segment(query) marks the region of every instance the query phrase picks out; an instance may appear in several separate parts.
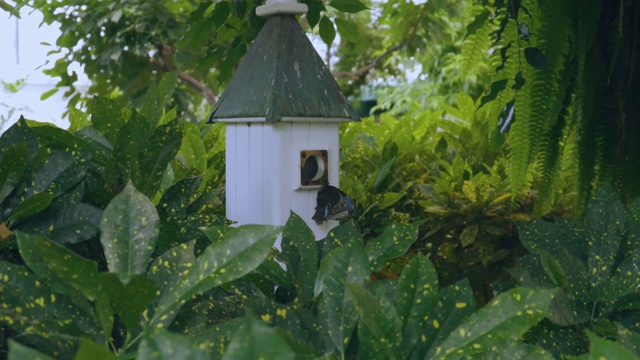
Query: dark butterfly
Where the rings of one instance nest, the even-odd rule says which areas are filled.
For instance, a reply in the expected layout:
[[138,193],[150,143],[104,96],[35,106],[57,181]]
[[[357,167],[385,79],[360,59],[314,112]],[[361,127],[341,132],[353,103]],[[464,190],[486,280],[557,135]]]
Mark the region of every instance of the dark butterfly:
[[318,193],[316,202],[315,213],[312,218],[319,226],[327,220],[339,220],[354,217],[356,212],[354,203],[348,196],[348,195],[336,187],[329,185],[325,185]]

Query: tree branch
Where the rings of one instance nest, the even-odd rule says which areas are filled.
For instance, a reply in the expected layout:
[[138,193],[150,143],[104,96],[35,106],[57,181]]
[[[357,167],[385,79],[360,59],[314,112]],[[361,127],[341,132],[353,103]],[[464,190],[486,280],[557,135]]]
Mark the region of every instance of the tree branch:
[[384,58],[390,54],[400,49],[402,45],[394,45],[386,50],[385,52],[375,58],[369,63],[363,67],[354,71],[350,72],[342,71],[344,72],[334,72],[333,74],[334,78],[349,77],[353,79],[357,79],[366,75]]
[[377,66],[380,61],[390,54],[411,43],[414,39],[416,35],[422,18],[428,6],[432,3],[428,1],[422,5],[416,22],[412,28],[405,42],[390,47],[380,55],[375,58],[362,68],[350,72],[346,71],[332,73],[335,78],[342,78],[347,77],[356,80],[366,75]]
[[183,81],[196,90],[203,96],[204,96],[208,104],[215,106],[217,102],[217,98],[211,89],[208,88],[198,80],[190,75],[176,68],[169,63],[168,58],[171,49],[170,46],[165,45],[162,50],[163,56],[162,60],[158,60],[154,58],[150,59],[151,63],[160,70],[170,72],[175,71],[179,79]]

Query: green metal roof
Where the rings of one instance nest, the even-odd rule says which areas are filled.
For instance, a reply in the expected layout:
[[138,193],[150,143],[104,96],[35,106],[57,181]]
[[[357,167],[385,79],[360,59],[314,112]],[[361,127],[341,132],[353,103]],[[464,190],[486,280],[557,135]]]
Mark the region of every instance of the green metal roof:
[[209,122],[237,122],[260,121],[272,122],[283,121],[307,121],[322,122],[359,121],[358,115],[345,97],[329,70],[312,45],[294,15],[276,15],[268,18],[263,28],[240,64],[209,118]]

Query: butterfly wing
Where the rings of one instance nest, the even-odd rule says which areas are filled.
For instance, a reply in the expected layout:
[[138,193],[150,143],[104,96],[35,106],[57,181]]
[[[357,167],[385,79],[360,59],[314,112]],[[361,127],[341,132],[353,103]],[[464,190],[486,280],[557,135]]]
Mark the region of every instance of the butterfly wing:
[[346,219],[355,216],[355,206],[352,200],[341,189],[328,185],[318,192],[317,203],[314,216],[312,218],[319,225],[328,220],[337,220]]

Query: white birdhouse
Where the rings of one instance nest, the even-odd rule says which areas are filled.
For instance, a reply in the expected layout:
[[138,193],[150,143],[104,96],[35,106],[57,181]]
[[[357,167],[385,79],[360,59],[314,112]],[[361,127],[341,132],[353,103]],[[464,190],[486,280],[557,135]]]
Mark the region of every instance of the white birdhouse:
[[245,56],[209,118],[209,122],[226,122],[226,212],[229,219],[241,224],[285,225],[291,209],[305,220],[314,232],[317,239],[322,239],[338,221],[330,221],[318,226],[312,219],[316,203],[316,197],[323,184],[339,185],[339,122],[359,121],[357,113],[348,102],[335,80],[307,37],[294,15],[306,12],[306,5],[291,1],[270,1],[256,9],[259,16],[269,16],[258,36]]

